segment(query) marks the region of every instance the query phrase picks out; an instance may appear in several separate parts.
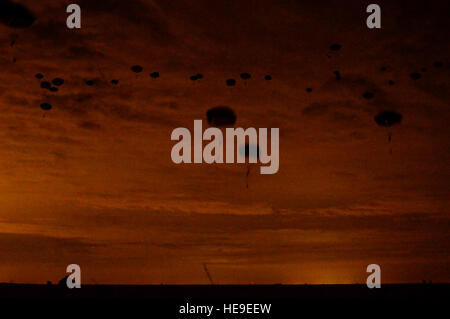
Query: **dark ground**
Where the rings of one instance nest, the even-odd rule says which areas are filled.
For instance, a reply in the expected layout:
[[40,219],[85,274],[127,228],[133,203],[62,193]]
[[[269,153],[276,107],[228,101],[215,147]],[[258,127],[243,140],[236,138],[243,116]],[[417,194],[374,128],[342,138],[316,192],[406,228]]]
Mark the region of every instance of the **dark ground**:
[[82,285],[81,289],[69,289],[63,286],[51,285],[5,284],[0,284],[0,299],[119,299],[182,300],[186,299],[195,300],[248,300],[252,299],[259,300],[315,300],[319,299],[360,300],[375,300],[379,299],[388,300],[417,299],[439,299],[450,298],[450,284],[385,284],[379,289],[370,289],[365,285],[177,285]]
[[[363,285],[208,285],[143,285],[139,286],[123,285],[85,285],[80,289],[70,289],[54,285],[0,284],[0,309],[10,308],[15,313],[30,312],[34,315],[44,313],[46,317],[56,314],[58,318],[62,314],[89,315],[89,317],[103,317],[110,314],[116,317],[173,318],[290,318],[329,318],[344,314],[345,318],[374,316],[403,317],[411,315],[426,317],[447,307],[450,295],[450,284],[387,284],[378,289],[370,289]],[[270,314],[225,314],[220,309],[232,303],[272,304]],[[217,310],[209,317],[204,314],[179,314],[180,307],[187,304],[194,305],[202,305],[213,306]]]

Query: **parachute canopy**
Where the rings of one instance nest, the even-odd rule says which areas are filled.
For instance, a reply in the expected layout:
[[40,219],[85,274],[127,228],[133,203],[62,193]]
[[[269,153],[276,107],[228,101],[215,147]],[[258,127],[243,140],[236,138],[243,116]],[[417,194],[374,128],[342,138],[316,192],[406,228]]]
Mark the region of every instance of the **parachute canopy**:
[[159,72],[152,72],[150,75],[151,78],[159,78],[160,76]]
[[34,22],[36,18],[31,12],[31,11],[22,5],[13,2],[8,0],[0,0],[0,23],[13,28],[26,28],[31,26]]
[[229,86],[235,86],[236,82],[236,80],[232,79],[227,79],[226,81],[226,85]]
[[341,49],[341,45],[336,43],[334,45],[333,43],[330,47],[330,50],[335,51],[337,51]]
[[60,78],[54,78],[52,81],[53,85],[58,86],[60,86],[64,84],[64,79]]
[[43,81],[42,83],[41,81],[40,87],[44,89],[49,89],[51,87],[51,83],[47,81]]
[[380,126],[385,127],[390,127],[396,124],[397,124],[401,123],[402,119],[402,115],[399,113],[392,111],[383,111],[375,116],[374,119],[376,123]]
[[251,75],[249,73],[243,72],[245,73],[241,73],[240,76],[243,80],[247,80],[251,78]]
[[41,109],[47,111],[52,109],[52,106],[48,103],[43,103],[41,104],[40,105]]
[[374,96],[375,95],[371,92],[367,91],[363,93],[363,97],[366,99],[372,99]]
[[143,68],[142,67],[138,65],[135,65],[131,67],[131,70],[136,73],[139,73],[143,71]]
[[235,113],[230,107],[226,106],[218,106],[208,110],[206,114],[208,123],[212,126],[220,127],[227,126],[231,126],[235,124],[237,118]]

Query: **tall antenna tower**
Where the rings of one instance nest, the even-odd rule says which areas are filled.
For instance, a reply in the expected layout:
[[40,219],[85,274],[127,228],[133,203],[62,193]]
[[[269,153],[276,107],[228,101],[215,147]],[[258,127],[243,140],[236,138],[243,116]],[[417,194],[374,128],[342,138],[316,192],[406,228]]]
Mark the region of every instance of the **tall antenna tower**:
[[210,274],[208,270],[207,265],[206,263],[203,263],[203,267],[207,276],[209,280],[211,285],[214,285],[214,283]]

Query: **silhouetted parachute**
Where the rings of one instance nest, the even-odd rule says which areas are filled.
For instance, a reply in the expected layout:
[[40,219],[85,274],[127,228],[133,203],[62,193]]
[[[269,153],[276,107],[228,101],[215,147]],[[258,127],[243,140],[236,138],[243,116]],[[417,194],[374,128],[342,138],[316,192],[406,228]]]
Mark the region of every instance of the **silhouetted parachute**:
[[87,80],[86,79],[85,84],[89,86],[93,86],[94,85],[94,81],[92,80]]
[[190,80],[195,81],[199,79],[197,75],[192,75],[191,77],[190,75]]
[[51,83],[47,81],[43,81],[42,83],[41,81],[40,87],[44,89],[49,89],[51,87]]
[[272,80],[272,76],[271,75],[267,75],[263,78],[266,78],[264,79],[268,81]]
[[441,68],[443,66],[443,62],[439,61],[435,61],[433,64],[433,66],[437,68]]
[[240,147],[239,150],[240,154],[245,157],[248,162],[247,162],[246,183],[246,188],[248,188],[248,181],[251,169],[251,166],[250,159],[256,159],[256,161],[258,161],[260,156],[260,150],[258,145],[257,145],[246,143],[245,145]]
[[338,71],[334,71],[333,73],[334,73],[336,77],[336,81],[337,79],[339,81],[341,78],[340,72]]
[[380,71],[385,71],[388,69],[384,66],[381,66],[380,69]]
[[52,109],[52,106],[48,103],[42,103],[41,105],[40,103],[40,108],[43,110],[47,111]]
[[391,86],[395,84],[395,82],[391,80],[389,80],[388,84]]
[[401,123],[402,119],[402,115],[399,113],[392,111],[383,111],[375,116],[374,118],[377,124],[384,127],[391,127],[392,125]]
[[152,72],[151,74],[150,72],[150,77],[156,79],[154,78],[159,78],[160,76],[159,72]]
[[38,73],[34,76],[38,79],[43,79],[44,76],[42,75],[44,74]]
[[306,88],[306,92],[311,93],[312,92],[312,88]]
[[244,72],[245,73],[241,73],[240,76],[243,80],[247,80],[251,78],[251,74]]
[[53,85],[60,86],[64,84],[64,80],[61,78],[54,78],[52,81]]
[[334,45],[333,43],[330,47],[330,50],[335,51],[337,51],[341,49],[341,45],[336,43]]
[[206,114],[208,123],[212,126],[218,127],[233,126],[235,123],[237,118],[235,113],[230,107],[226,106],[218,106],[208,110]]
[[371,92],[367,91],[363,93],[363,97],[366,99],[372,99],[374,96],[375,95]]
[[143,71],[143,68],[142,67],[138,65],[135,65],[131,67],[131,70],[136,73],[139,73]]
[[31,12],[31,11],[22,5],[13,2],[8,0],[0,0],[0,23],[13,28],[26,28],[31,26],[34,22],[36,18]]
[[111,83],[114,85],[116,85],[120,82],[118,80],[114,79],[112,81],[111,79]]
[[236,84],[236,80],[232,79],[227,79],[226,81],[226,85],[229,86],[235,86]]
[[[374,118],[375,122],[380,126],[382,127],[389,128],[393,126],[393,125],[400,124],[403,116],[399,113],[392,111],[385,111],[378,113]],[[388,134],[388,139],[389,143],[391,140],[392,134],[390,131]]]

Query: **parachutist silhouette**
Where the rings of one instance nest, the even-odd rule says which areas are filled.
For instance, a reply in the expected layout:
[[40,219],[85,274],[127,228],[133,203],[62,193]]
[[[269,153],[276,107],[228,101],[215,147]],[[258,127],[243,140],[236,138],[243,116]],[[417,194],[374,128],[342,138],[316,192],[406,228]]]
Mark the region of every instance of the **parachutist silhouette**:
[[230,107],[226,106],[218,106],[208,110],[206,114],[208,123],[212,126],[219,127],[233,126],[235,123],[237,118],[235,113]]
[[[374,118],[375,121],[379,126],[389,128],[393,126],[393,125],[400,124],[403,116],[399,113],[392,111],[385,111],[376,115]],[[390,143],[392,139],[392,134],[389,130],[388,135],[388,142]],[[392,149],[390,149],[390,154],[392,154]]]

